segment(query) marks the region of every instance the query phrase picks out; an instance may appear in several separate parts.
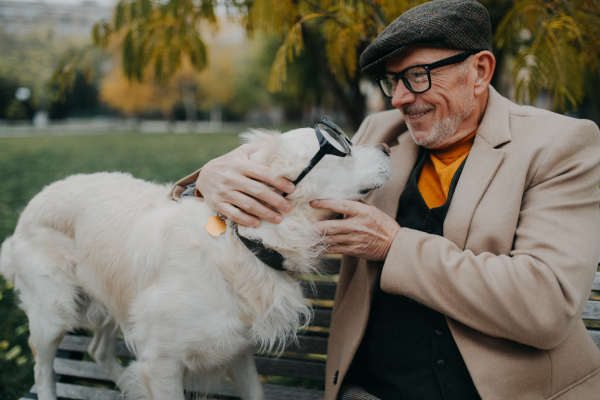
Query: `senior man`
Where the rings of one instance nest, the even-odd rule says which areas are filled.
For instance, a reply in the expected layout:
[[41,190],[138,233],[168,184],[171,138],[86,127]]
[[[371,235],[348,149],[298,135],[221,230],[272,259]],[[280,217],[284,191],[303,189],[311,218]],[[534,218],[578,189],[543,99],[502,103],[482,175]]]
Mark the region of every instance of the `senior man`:
[[[472,0],[438,0],[412,8],[395,21],[361,54],[362,73],[374,76],[397,109],[367,117],[353,140],[358,144],[383,142],[390,145],[394,171],[388,185],[371,193],[365,203],[322,199],[312,204],[345,215],[345,219],[320,222],[331,252],[344,254],[333,313],[327,361],[325,399],[484,400],[550,399],[563,400],[592,400],[600,397],[600,354],[587,332],[580,318],[590,290],[600,252],[600,134],[595,124],[512,103],[489,86],[496,63],[491,51],[489,15],[483,6]],[[285,192],[294,191],[290,181],[270,175],[269,169],[248,161],[254,145],[246,145],[205,165],[204,169],[179,182],[173,194],[176,198],[188,183],[195,182],[203,197],[215,210],[246,226],[258,226],[260,218],[279,223],[282,215],[256,201],[263,200],[282,212],[290,211],[290,203],[257,181],[265,182]]]

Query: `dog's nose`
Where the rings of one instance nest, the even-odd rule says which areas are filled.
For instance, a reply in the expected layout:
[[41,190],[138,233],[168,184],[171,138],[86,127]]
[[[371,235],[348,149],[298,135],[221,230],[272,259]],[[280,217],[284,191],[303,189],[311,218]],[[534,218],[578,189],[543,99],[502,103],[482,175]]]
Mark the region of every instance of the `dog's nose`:
[[388,145],[384,143],[381,143],[380,146],[381,150],[389,156],[390,152],[391,153],[390,149]]

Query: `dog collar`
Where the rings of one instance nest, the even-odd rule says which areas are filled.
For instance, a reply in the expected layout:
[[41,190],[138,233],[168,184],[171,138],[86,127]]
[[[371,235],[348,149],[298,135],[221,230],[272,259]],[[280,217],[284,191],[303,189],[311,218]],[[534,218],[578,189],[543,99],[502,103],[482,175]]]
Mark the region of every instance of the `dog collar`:
[[281,254],[272,249],[268,248],[264,245],[262,241],[250,239],[244,237],[239,234],[237,227],[235,224],[234,230],[236,234],[248,249],[261,261],[270,267],[276,270],[284,272],[287,270],[282,266],[285,259]]

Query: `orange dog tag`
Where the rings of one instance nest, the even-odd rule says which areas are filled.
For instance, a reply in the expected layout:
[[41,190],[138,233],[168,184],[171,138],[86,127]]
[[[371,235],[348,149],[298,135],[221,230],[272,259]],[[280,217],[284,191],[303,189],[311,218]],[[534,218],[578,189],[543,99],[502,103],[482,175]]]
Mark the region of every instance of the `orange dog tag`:
[[214,237],[216,237],[225,232],[227,227],[225,221],[223,221],[217,216],[210,216],[207,223],[205,227],[208,233]]

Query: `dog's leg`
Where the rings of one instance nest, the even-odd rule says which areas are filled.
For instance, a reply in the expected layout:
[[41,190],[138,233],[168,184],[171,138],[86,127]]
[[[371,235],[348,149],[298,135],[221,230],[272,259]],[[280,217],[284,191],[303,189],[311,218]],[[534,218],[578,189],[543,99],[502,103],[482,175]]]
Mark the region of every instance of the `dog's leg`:
[[31,347],[35,355],[34,375],[37,391],[38,399],[43,400],[57,400],[56,390],[55,373],[53,366],[54,359],[59,345],[63,338],[66,332],[56,334],[52,334],[48,331],[44,332],[44,327],[38,326],[30,321],[30,329],[31,335],[29,341]]
[[113,382],[117,383],[119,379],[124,371],[124,369],[118,362],[115,355],[116,349],[116,342],[119,330],[113,319],[110,319],[110,321],[95,331],[93,338],[88,348],[88,352],[101,367]]
[[227,371],[230,377],[234,382],[243,400],[267,400],[256,368],[251,348],[247,348],[244,352],[231,362],[227,369]]
[[141,357],[142,360],[133,363],[128,366],[119,383],[127,399],[170,400],[185,400],[183,385],[183,368],[176,360],[160,357],[152,360],[148,360]]

